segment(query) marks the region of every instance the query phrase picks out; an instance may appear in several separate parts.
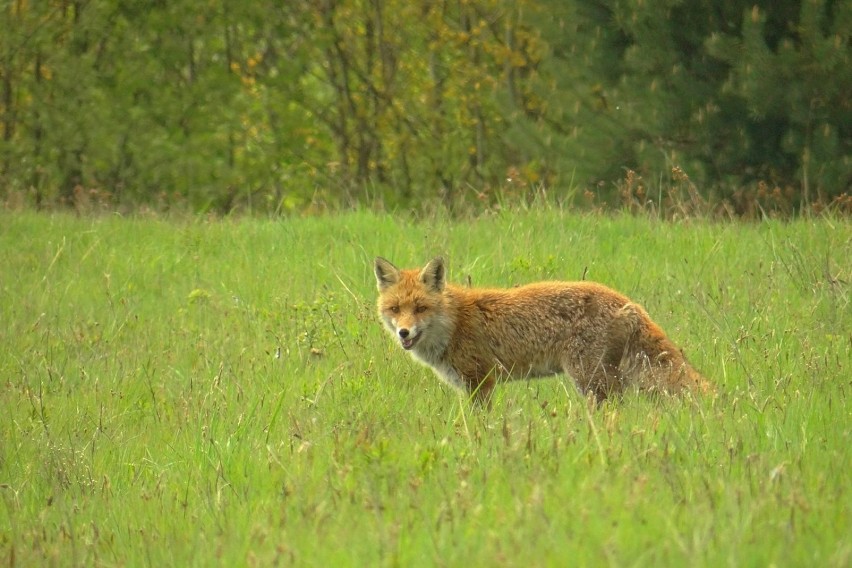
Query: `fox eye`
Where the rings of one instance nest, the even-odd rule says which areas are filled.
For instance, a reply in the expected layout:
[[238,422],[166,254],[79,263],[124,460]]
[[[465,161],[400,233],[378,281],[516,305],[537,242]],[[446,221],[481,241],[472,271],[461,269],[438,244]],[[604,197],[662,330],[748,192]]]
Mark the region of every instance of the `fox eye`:
[[425,312],[428,308],[426,306],[420,305],[415,308],[415,312],[417,313],[421,313]]
[[392,313],[396,314],[400,312],[399,306],[394,305],[389,308]]

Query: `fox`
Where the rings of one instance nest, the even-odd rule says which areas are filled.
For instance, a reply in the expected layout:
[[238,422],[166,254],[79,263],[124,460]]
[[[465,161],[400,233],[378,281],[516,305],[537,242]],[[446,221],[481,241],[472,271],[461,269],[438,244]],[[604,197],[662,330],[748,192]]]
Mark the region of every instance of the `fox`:
[[378,290],[377,306],[380,319],[395,341],[417,361],[429,367],[447,384],[461,391],[473,402],[490,405],[493,390],[499,382],[567,374],[573,380],[581,394],[599,403],[620,395],[633,384],[644,392],[676,395],[687,392],[708,393],[713,390],[710,382],[690,365],[683,353],[650,317],[643,307],[617,291],[592,281],[565,282],[559,281],[538,282],[507,289],[462,287],[447,282],[444,259],[438,256],[419,269],[400,269],[382,257],[375,258],[374,267]]

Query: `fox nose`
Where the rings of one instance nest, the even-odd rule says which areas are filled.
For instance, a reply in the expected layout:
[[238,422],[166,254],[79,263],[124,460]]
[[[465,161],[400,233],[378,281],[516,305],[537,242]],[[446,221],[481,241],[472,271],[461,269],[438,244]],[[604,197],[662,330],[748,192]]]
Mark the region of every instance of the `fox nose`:
[[407,338],[410,332],[407,328],[403,328],[398,331],[399,336],[403,339]]

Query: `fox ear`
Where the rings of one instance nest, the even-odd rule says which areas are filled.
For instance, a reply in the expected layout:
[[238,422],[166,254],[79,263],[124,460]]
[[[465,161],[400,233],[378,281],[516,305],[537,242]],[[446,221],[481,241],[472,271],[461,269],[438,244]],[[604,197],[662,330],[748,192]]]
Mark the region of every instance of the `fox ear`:
[[445,274],[444,261],[442,257],[436,257],[423,268],[419,276],[421,282],[428,287],[440,291],[444,290],[445,284]]
[[382,290],[398,282],[399,280],[400,272],[397,267],[387,260],[381,257],[376,257],[374,268],[379,290]]

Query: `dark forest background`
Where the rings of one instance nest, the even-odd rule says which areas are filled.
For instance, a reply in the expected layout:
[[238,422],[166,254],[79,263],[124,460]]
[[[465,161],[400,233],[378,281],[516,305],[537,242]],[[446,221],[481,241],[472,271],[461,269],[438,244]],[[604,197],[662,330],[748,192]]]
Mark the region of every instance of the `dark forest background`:
[[404,208],[432,202],[459,203],[544,193],[560,201],[650,199],[660,188],[687,184],[702,200],[747,208],[747,195],[772,194],[794,210],[805,204],[843,199],[852,185],[852,2],[841,0],[452,0],[189,1],[185,0],[13,0],[0,3],[0,198],[45,208],[95,199],[115,207],[186,207],[196,210],[291,211],[319,204],[344,205],[362,203]]

